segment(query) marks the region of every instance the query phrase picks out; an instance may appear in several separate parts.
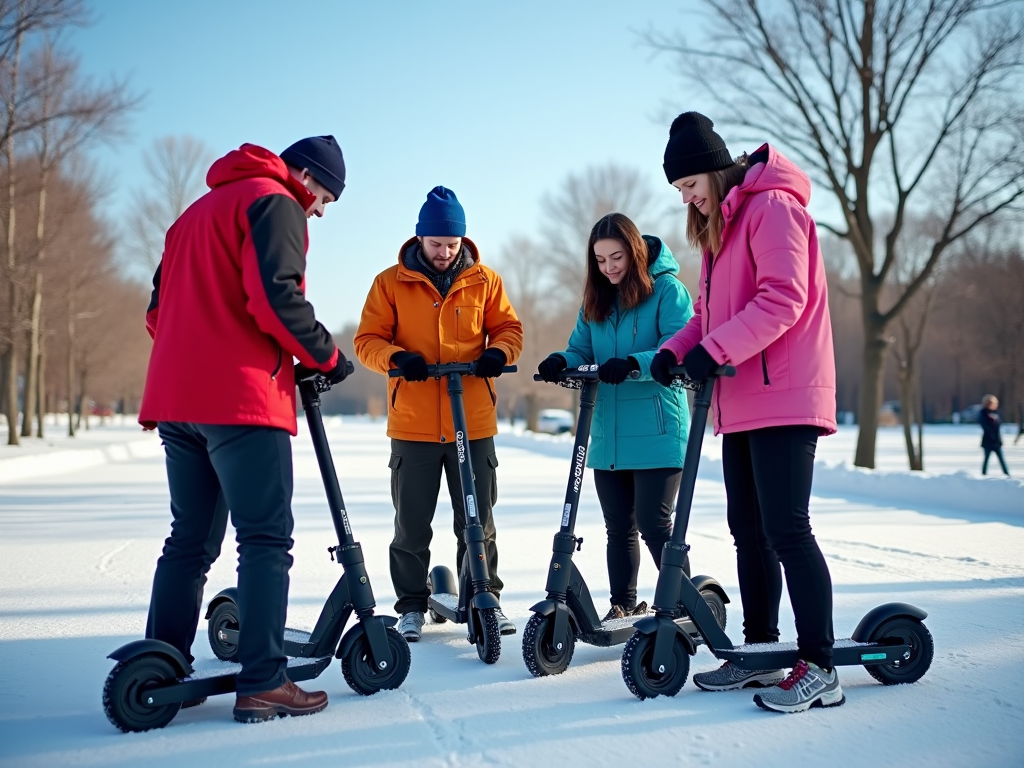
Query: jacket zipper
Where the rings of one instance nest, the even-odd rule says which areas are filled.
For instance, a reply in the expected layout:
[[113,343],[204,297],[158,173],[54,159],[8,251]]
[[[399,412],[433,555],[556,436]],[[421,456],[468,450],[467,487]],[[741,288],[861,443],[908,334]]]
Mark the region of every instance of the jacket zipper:
[[484,380],[492,402],[492,406],[496,406],[496,397],[489,380],[485,378]]
[[[710,253],[706,253],[705,259],[707,264],[705,280],[705,300],[704,305],[707,327],[710,328],[710,301],[711,273],[713,266],[713,260],[710,256]],[[721,432],[722,422],[719,387],[716,387],[714,393],[715,400],[718,407],[718,428]]]
[[282,350],[279,345],[278,351],[277,362],[275,367],[270,377],[272,381],[275,380],[280,371],[282,367],[283,360],[282,359]]
[[393,411],[396,406],[396,402],[398,391],[402,383],[403,379],[398,379],[395,388],[392,393],[391,404]]
[[654,401],[655,411],[658,429],[660,434],[666,434],[666,429],[662,403],[660,395],[654,395]]
[[761,356],[762,360],[763,380],[765,386],[769,386],[770,382],[768,372],[767,360],[766,355],[766,350],[762,350]]

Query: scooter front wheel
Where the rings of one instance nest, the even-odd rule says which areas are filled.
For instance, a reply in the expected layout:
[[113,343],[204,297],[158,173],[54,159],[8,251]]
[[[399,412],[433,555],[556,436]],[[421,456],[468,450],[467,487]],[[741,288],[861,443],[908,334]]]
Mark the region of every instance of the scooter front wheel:
[[373,662],[369,644],[365,634],[359,636],[341,660],[342,673],[347,683],[356,693],[366,696],[372,695],[381,690],[393,690],[401,686],[408,674],[411,664],[411,654],[407,640],[392,626],[386,629],[387,642],[394,662],[388,670],[380,670]]
[[909,650],[900,658],[886,664],[864,665],[869,674],[884,685],[891,685],[917,682],[927,671],[933,659],[934,649],[934,641],[927,627],[919,620],[907,617],[896,617],[881,624],[870,637],[871,642],[882,643],[898,641],[909,646]]
[[159,654],[144,654],[118,663],[106,678],[102,699],[104,711],[110,722],[124,732],[141,732],[164,727],[175,717],[181,706],[179,702],[154,707],[146,702],[146,690],[165,683],[173,682],[177,677],[177,670],[169,660]]
[[635,632],[627,642],[623,652],[621,667],[622,675],[628,689],[641,700],[658,697],[660,695],[675,696],[683,686],[688,676],[690,662],[688,650],[678,633],[673,640],[672,649],[674,664],[674,670],[668,673],[653,670],[653,659],[656,634],[646,634]]
[[525,664],[533,676],[538,677],[559,674],[565,671],[569,665],[574,654],[575,637],[571,626],[566,621],[566,628],[560,637],[554,637],[555,615],[534,614],[527,623],[524,631],[522,651]]
[[230,600],[226,600],[215,607],[208,622],[208,637],[211,648],[218,659],[231,662],[238,662],[238,646],[223,637],[222,630],[229,629],[237,631],[239,627],[239,613],[237,605]]
[[494,664],[500,656],[500,634],[498,624],[497,609],[487,608],[478,611],[477,635],[475,643],[479,658],[486,664]]

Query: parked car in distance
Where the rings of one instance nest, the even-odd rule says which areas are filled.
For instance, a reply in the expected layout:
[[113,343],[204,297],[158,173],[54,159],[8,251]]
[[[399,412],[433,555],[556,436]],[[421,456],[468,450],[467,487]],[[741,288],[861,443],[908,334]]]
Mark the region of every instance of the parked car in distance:
[[571,432],[574,426],[574,417],[571,412],[563,409],[542,409],[538,415],[537,426],[537,431],[542,432],[556,434]]

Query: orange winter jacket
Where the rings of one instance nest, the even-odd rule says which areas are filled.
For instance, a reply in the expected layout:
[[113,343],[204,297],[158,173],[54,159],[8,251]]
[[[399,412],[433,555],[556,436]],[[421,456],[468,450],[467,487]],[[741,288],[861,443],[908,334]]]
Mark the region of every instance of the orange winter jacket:
[[[354,341],[355,353],[364,366],[385,375],[393,366],[390,359],[396,352],[409,351],[422,355],[428,364],[475,361],[488,346],[502,350],[509,365],[514,363],[522,351],[523,329],[496,271],[482,265],[476,245],[466,237],[463,242],[475,262],[458,276],[444,299],[425,275],[404,266],[403,255],[416,239],[411,237],[399,250],[398,263],[377,276],[368,294]],[[446,442],[454,440],[453,420],[445,381],[413,382],[388,377],[388,436],[397,439],[426,442]],[[496,396],[492,381],[466,375],[464,382],[464,404],[470,440],[490,437],[497,433]]]

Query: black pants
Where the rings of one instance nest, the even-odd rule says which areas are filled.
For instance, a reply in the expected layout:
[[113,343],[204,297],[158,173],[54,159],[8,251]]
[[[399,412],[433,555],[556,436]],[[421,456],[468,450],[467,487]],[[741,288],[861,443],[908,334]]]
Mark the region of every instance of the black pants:
[[[462,569],[466,548],[464,532],[466,525],[465,502],[461,486],[456,444],[423,442],[392,439],[392,454],[389,466],[392,471],[392,498],[396,510],[394,538],[390,546],[390,569],[397,598],[395,609],[400,614],[413,611],[426,611],[429,593],[426,584],[430,560],[431,525],[435,513],[442,471],[446,477],[454,513],[453,529],[457,540],[457,568]],[[503,585],[497,573],[498,558],[492,509],[497,499],[496,469],[498,465],[492,437],[468,441],[476,492],[477,514],[484,531],[491,591],[499,595]]]
[[293,485],[291,445],[288,433],[276,428],[161,422],[158,429],[165,448],[172,516],[171,532],[156,567],[146,636],[171,643],[191,660],[191,646],[196,633],[207,572],[219,554],[229,512],[237,534],[239,560],[238,579],[240,633],[238,651],[242,669],[237,678],[237,692],[244,696],[278,688],[287,680],[283,640],[289,582],[293,523],[291,504]]
[[726,434],[722,444],[723,471],[728,500],[728,523],[736,545],[740,593],[743,605],[745,642],[776,642],[779,638],[778,620],[782,588],[782,565],[796,621],[798,647],[803,659],[823,667],[831,667],[833,642],[831,577],[826,563],[811,530],[808,511],[818,427],[810,426],[785,426]]
[[982,473],[983,475],[987,474],[987,469],[990,455],[995,454],[1005,475],[1009,476],[1009,472],[1003,455],[1001,445],[994,448],[984,448],[984,456],[982,468]]
[[[664,543],[671,538],[672,517],[681,478],[681,468],[659,468],[642,470],[594,470],[595,486],[603,511],[607,534],[607,548],[606,552],[611,603],[628,608],[635,607],[637,595],[637,580],[640,562],[639,531],[659,570]],[[689,574],[688,559],[684,569]]]

